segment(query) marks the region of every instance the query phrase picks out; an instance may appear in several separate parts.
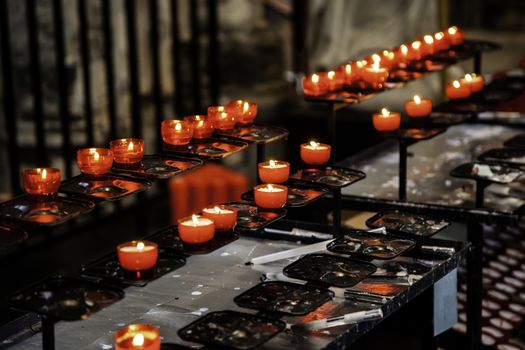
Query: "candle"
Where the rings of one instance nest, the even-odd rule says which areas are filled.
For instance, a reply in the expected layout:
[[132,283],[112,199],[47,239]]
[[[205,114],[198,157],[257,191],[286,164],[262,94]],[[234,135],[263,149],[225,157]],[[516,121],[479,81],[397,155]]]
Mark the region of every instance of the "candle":
[[409,51],[408,49],[407,59],[413,61],[421,60],[422,56],[421,46],[421,42],[419,41],[414,41],[411,45]]
[[362,80],[366,82],[370,86],[376,88],[381,87],[388,77],[389,71],[385,68],[379,67],[379,62],[374,62],[371,67],[366,67],[362,73]]
[[484,78],[481,76],[477,76],[477,75],[473,73],[471,74],[466,74],[462,80],[461,79],[461,84],[464,84],[469,87],[471,94],[479,92],[483,90],[484,88]]
[[422,47],[422,54],[426,56],[434,54],[435,50],[434,41],[434,39],[432,35],[425,35],[423,38],[424,44]]
[[228,103],[227,108],[228,112],[234,116],[236,122],[241,125],[248,125],[252,124],[257,115],[257,104],[249,101],[243,100],[233,100]]
[[330,158],[331,146],[326,144],[322,144],[314,141],[311,141],[308,143],[301,144],[300,149],[300,156],[303,162],[307,164],[314,165],[320,165],[324,164],[328,162]]
[[220,130],[230,130],[234,128],[236,120],[235,119],[235,115],[230,112],[223,106],[212,106],[208,107],[207,114],[212,123],[214,128]]
[[407,100],[405,103],[405,110],[408,116],[414,118],[425,117],[431,114],[432,108],[432,101],[429,99],[421,99],[418,95],[414,95],[413,100]]
[[383,132],[388,131],[392,131],[396,130],[400,127],[400,123],[401,119],[400,114],[396,112],[389,112],[386,108],[382,108],[381,113],[375,113],[373,116],[373,124],[375,129]]
[[290,165],[288,162],[271,160],[266,162],[262,162],[258,164],[258,171],[260,180],[265,183],[282,183],[287,181],[289,177],[290,173]]
[[164,143],[175,146],[181,146],[186,145],[190,142],[193,135],[193,126],[190,122],[182,120],[166,120],[161,122],[161,135]]
[[60,170],[55,168],[35,168],[31,169],[27,169],[22,172],[22,182],[25,190],[28,194],[35,195],[51,195],[55,194],[58,190],[60,186],[61,176]]
[[203,115],[194,115],[190,116],[187,116],[182,119],[192,124],[193,128],[193,138],[198,139],[204,139],[209,138],[212,136],[214,128],[213,129],[213,124],[207,116]]
[[435,43],[436,50],[448,50],[450,47],[449,41],[445,39],[445,36],[443,32],[439,32],[434,35]]
[[132,138],[126,138],[122,139],[114,140],[110,142],[110,148],[113,153],[114,161],[121,164],[132,164],[139,163],[142,159],[144,152],[144,141],[140,139]]
[[160,332],[158,328],[147,324],[132,324],[121,329],[114,334],[115,346],[115,350],[160,350],[161,346]]
[[110,149],[100,148],[85,148],[77,151],[77,164],[81,172],[85,174],[95,175],[99,175],[104,174],[109,172],[112,166],[113,160],[113,154]]
[[237,215],[238,209],[234,207],[223,205],[218,206],[210,207],[203,209],[202,214],[203,217],[208,218],[214,221],[215,227],[218,230],[229,230],[233,229],[237,222]]
[[460,84],[460,82],[456,80],[451,83],[447,84],[445,88],[445,92],[448,98],[453,99],[463,99],[469,97],[471,93],[470,91],[470,87],[464,84]]
[[336,91],[341,89],[343,84],[343,80],[341,79],[340,75],[337,75],[335,71],[328,71],[330,72],[320,74],[320,85],[323,90],[331,92],[332,91]]
[[390,70],[396,67],[397,65],[396,57],[393,51],[384,50],[382,54],[383,56],[383,61],[382,59],[383,65],[384,67]]
[[448,29],[445,34],[446,38],[450,44],[451,45],[461,45],[463,42],[464,36],[464,32],[457,27],[453,26],[449,28]]
[[288,189],[286,186],[274,184],[266,184],[262,185],[254,186],[254,196],[256,204],[259,207],[267,209],[276,209],[284,207],[287,201],[288,193]]
[[308,78],[306,78],[306,77],[302,79],[303,90],[306,95],[314,96],[318,96],[322,95],[327,92],[326,91],[322,89],[321,84],[320,86],[319,81],[320,79],[318,74],[313,74]]
[[367,61],[365,60],[361,60],[356,62],[355,62],[352,69],[353,69],[353,80],[354,82],[362,79],[362,76],[367,64]]
[[120,265],[124,270],[133,271],[144,271],[152,269],[156,265],[158,258],[158,247],[156,243],[145,241],[133,241],[124,243],[117,246],[117,254]]
[[197,215],[193,215],[190,217],[183,218],[178,221],[178,226],[179,236],[182,241],[189,244],[199,244],[207,242],[214,238],[215,231],[215,227],[214,220],[209,218]]
[[349,85],[353,84],[354,78],[354,77],[352,69],[352,63],[348,63],[344,65],[339,67],[338,72],[344,84]]
[[401,45],[399,49],[398,62],[401,63],[406,64],[408,61],[408,52],[409,50],[407,46],[403,44],[404,45]]

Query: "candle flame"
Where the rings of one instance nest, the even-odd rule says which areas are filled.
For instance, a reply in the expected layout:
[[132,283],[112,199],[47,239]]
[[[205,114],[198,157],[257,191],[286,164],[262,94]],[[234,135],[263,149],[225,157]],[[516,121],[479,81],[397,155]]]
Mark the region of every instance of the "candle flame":
[[391,112],[386,109],[387,108],[382,108],[381,113],[383,117],[389,117],[390,113]]
[[421,42],[420,41],[416,41],[411,44],[412,48],[416,50],[420,49],[421,45]]
[[176,123],[175,128],[176,131],[181,131],[182,127],[182,124],[180,123]]
[[198,124],[196,125],[200,128],[203,127],[204,121],[203,120],[199,120]]
[[224,112],[223,111],[220,115],[221,120],[222,119],[226,119],[228,117],[228,113]]
[[267,188],[270,192],[274,190],[273,186],[270,184],[269,185],[268,183]]
[[130,143],[128,145],[127,150],[129,151],[133,151],[134,145],[132,141],[130,141]]
[[442,40],[444,36],[444,33],[442,32],[437,33],[435,35],[435,39],[438,40]]
[[467,82],[471,82],[472,80],[472,76],[470,74],[466,74],[465,77],[464,77]]
[[243,107],[243,113],[247,113],[249,110],[249,104],[248,102],[244,102]]
[[391,52],[391,50],[388,54],[388,58],[389,60],[393,60],[395,57],[395,56],[394,52]]
[[345,68],[346,74],[351,74],[352,69],[350,64],[346,64]]
[[448,31],[449,34],[452,35],[456,34],[456,33],[458,29],[456,26],[453,26],[449,28]]
[[100,158],[100,154],[96,151],[94,151],[93,156],[94,161],[99,161]]
[[138,242],[136,248],[141,251],[142,250],[144,250],[145,246],[146,245],[142,242]]
[[425,35],[424,38],[425,43],[430,44],[432,44],[434,41],[433,37],[430,35]]
[[421,99],[418,95],[414,95],[413,99],[416,104],[420,104],[421,103]]
[[318,83],[319,81],[319,76],[317,74],[313,74],[311,78],[311,81],[314,83]]
[[41,177],[44,181],[47,177],[47,173],[46,169],[43,169],[41,173]]
[[225,108],[224,106],[218,106],[217,111],[222,112],[226,109]]
[[192,216],[192,221],[194,226],[198,226],[199,221],[197,216],[194,213]]
[[382,54],[384,55],[382,56],[388,56],[389,55],[389,51],[387,50],[383,50]]
[[459,81],[455,80],[452,84],[454,88],[459,88],[460,86],[460,85]]
[[372,70],[374,71],[378,71],[380,67],[379,62],[374,62],[372,66]]
[[144,344],[144,335],[140,333],[138,334],[137,334],[133,337],[132,344],[134,346],[143,346]]
[[319,145],[319,143],[315,141],[310,141],[310,146],[314,149],[316,149]]
[[407,55],[408,51],[408,47],[405,45],[401,45],[400,48],[403,55]]
[[381,57],[379,55],[375,54],[373,54],[372,57],[373,62],[375,63],[379,63],[381,61]]
[[362,61],[358,61],[357,63],[356,61],[356,65],[358,68],[362,68],[365,64],[364,65]]
[[335,77],[335,72],[333,71],[329,71],[327,74],[329,80],[333,80]]
[[270,168],[274,168],[276,166],[276,162],[274,160],[270,160],[269,162]]
[[214,210],[216,214],[220,214],[221,213],[221,209],[217,206],[216,207],[215,205]]

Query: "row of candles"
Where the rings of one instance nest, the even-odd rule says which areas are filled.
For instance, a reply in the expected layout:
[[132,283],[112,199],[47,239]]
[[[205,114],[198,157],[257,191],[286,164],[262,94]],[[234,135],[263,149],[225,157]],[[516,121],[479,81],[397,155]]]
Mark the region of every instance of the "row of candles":
[[316,73],[303,79],[303,90],[306,95],[315,96],[323,95],[329,92],[340,90],[345,85],[353,85],[360,83],[372,88],[378,88],[382,86],[388,78],[390,71],[406,68],[407,65],[413,62],[419,61],[440,51],[448,50],[452,45],[459,45],[463,42],[464,36],[464,32],[460,29],[454,26],[444,31],[433,34],[428,34],[423,37],[408,44],[401,45],[390,50],[386,50],[376,53],[354,62],[349,62],[331,71]]

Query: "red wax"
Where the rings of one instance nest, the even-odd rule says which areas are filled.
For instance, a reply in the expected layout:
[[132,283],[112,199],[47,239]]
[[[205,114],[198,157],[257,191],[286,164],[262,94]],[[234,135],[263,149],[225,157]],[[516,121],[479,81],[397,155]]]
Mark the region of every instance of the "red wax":
[[209,218],[197,215],[193,215],[190,217],[186,217],[178,220],[178,226],[179,236],[182,241],[186,243],[193,244],[199,244],[207,242],[214,238],[215,230],[215,225],[213,220]]
[[401,117],[399,113],[395,112],[390,112],[383,107],[381,113],[375,113],[373,116],[373,123],[375,130],[383,132],[388,131],[392,131],[397,130],[400,126]]
[[320,78],[318,74],[312,74],[312,76],[303,78],[302,80],[303,90],[305,94],[305,95],[316,96],[322,95],[326,93],[327,91],[322,88],[319,82]]
[[432,108],[432,101],[429,99],[420,99],[418,95],[415,95],[413,99],[405,101],[405,110],[408,116],[413,118],[426,117],[431,114]]
[[371,86],[376,88],[381,86],[385,82],[388,77],[389,73],[387,69],[379,67],[379,65],[376,61],[371,67],[366,67],[361,73],[361,77],[363,81],[367,83],[367,85]]
[[323,91],[327,91],[329,92],[336,91],[342,88],[343,82],[343,80],[341,76],[336,74],[335,71],[328,71],[330,72],[323,73],[319,73],[319,83]]
[[147,324],[133,324],[119,330],[119,331],[114,334],[115,346],[115,350],[160,350],[161,344],[160,332],[158,328]]
[[156,243],[145,241],[133,241],[124,243],[117,246],[117,253],[120,266],[124,269],[130,271],[143,271],[151,269],[156,265],[158,258],[158,247]]
[[60,170],[55,168],[36,168],[32,169],[27,169],[22,172],[22,180],[25,191],[29,194],[36,195],[49,195],[53,194],[57,192],[60,186],[61,176]]
[[455,26],[449,28],[448,29],[445,34],[445,37],[451,45],[459,45],[463,43],[464,38],[464,34],[463,30],[460,29]]
[[286,186],[275,184],[265,184],[261,185],[255,186],[253,191],[256,204],[259,207],[267,209],[276,209],[284,207],[287,201],[288,193],[288,189]]
[[110,141],[110,148],[113,153],[114,161],[121,164],[132,164],[139,163],[142,159],[144,152],[144,142],[142,139],[130,138],[121,139]]
[[434,39],[432,35],[426,35],[423,37],[422,48],[422,55],[425,56],[432,55],[436,51],[435,46]]
[[447,84],[445,88],[445,92],[448,98],[451,99],[463,99],[469,97],[471,93],[470,90],[469,86],[462,84],[458,81],[457,80],[453,82],[448,84]]
[[482,91],[484,88],[484,80],[483,76],[478,76],[475,74],[466,74],[464,78],[464,79],[461,80],[461,84],[463,84],[469,87],[471,94],[476,93]]
[[228,112],[233,114],[236,122],[241,125],[248,125],[252,124],[257,115],[258,108],[256,103],[245,100],[233,100],[228,103],[227,108]]
[[347,85],[351,85],[352,84],[354,80],[354,76],[352,66],[353,65],[349,63],[347,64],[339,67],[337,72],[335,73],[339,75],[339,76],[343,83]]
[[422,46],[420,41],[414,41],[410,46],[408,50],[407,57],[407,59],[411,61],[414,60],[421,60],[422,56],[422,52],[421,47]]
[[230,130],[234,128],[236,122],[235,115],[230,112],[223,106],[212,106],[208,107],[207,114],[212,123],[214,128],[220,130]]
[[192,123],[187,121],[181,120],[166,120],[161,123],[161,135],[164,143],[175,146],[179,146],[186,145],[190,142],[193,135],[193,127]]
[[113,160],[113,154],[110,149],[100,148],[85,148],[77,151],[77,164],[81,172],[85,174],[98,175],[104,174],[109,172],[112,166]]
[[445,38],[445,36],[443,32],[439,32],[434,35],[435,42],[435,46],[436,50],[448,50],[450,47],[449,41]]
[[287,181],[289,177],[290,173],[290,163],[283,161],[279,161],[269,160],[271,161],[262,162],[258,164],[258,172],[260,180],[265,183],[282,183]]
[[353,82],[357,81],[362,80],[362,77],[363,73],[367,66],[367,61],[365,60],[361,60],[352,64],[352,68]]
[[408,61],[408,50],[409,52],[408,46],[403,44],[396,51],[396,56],[398,64],[406,64]]
[[231,230],[236,225],[237,221],[237,208],[225,205],[218,205],[220,206],[209,207],[202,210],[202,216],[213,220],[215,224],[215,228],[218,230]]
[[187,116],[182,119],[192,124],[193,128],[193,138],[198,139],[204,139],[209,138],[212,136],[214,128],[213,129],[213,124],[207,116],[203,115],[194,115],[190,116]]
[[386,68],[390,70],[396,67],[397,65],[397,59],[395,53],[391,51],[385,50],[384,50],[382,54],[382,65]]
[[314,165],[321,165],[326,163],[330,160],[331,147],[330,145],[318,143],[314,141],[310,141],[310,143],[301,144],[300,149],[300,156],[303,162],[307,164]]

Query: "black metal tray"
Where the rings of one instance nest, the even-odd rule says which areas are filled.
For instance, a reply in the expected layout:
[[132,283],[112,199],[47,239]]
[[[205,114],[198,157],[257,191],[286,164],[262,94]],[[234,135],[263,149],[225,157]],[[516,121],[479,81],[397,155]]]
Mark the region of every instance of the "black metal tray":
[[64,197],[57,195],[49,199],[45,200],[41,197],[29,195],[22,195],[6,202],[0,204],[0,216],[15,220],[25,221],[39,225],[51,226],[59,224],[79,215],[90,211],[94,208],[95,204],[88,201]]
[[[450,175],[453,177],[466,179],[486,182],[489,183],[508,184],[514,181],[519,177],[525,173],[518,169],[501,165],[503,164],[484,162],[473,162],[463,164],[451,170]],[[474,167],[475,166],[488,166],[493,175],[491,176],[480,176],[472,172]]]
[[113,166],[112,171],[116,173],[122,173],[131,176],[149,179],[166,179],[174,176],[179,175],[199,167],[203,164],[202,160],[194,158],[176,157],[165,155],[145,155],[139,165],[130,167],[115,165]]
[[446,128],[409,128],[407,129],[403,128],[392,131],[384,132],[381,133],[387,137],[399,139],[416,141],[427,140],[432,138],[446,131]]
[[422,118],[410,118],[413,125],[421,126],[422,128],[429,127],[444,127],[456,125],[463,123],[474,116],[472,114],[464,113],[437,112],[432,112],[428,117]]
[[363,172],[343,167],[333,166],[316,167],[312,166],[306,166],[295,170],[290,176],[290,179],[308,183],[315,184],[334,189],[346,187],[365,178],[366,174]]
[[215,133],[220,136],[225,137],[231,138],[247,142],[262,143],[268,143],[276,141],[283,138],[287,137],[289,133],[288,130],[282,128],[264,125],[257,124],[253,124],[249,126],[236,126],[234,129],[227,131],[216,130]]
[[501,149],[493,149],[486,152],[477,158],[482,161],[500,163],[507,164],[513,166],[518,166],[520,167],[525,166],[525,149],[521,150],[520,149],[506,148]]
[[490,87],[496,89],[504,89],[518,91],[520,92],[525,91],[525,77],[511,77],[507,76],[503,78],[496,77],[490,84]]
[[360,261],[354,260],[339,256],[324,254],[309,254],[292,263],[283,269],[283,273],[288,277],[307,281],[315,283],[321,283],[325,285],[329,285],[342,288],[348,288],[358,283],[365,278],[376,271],[376,267],[372,264]]
[[282,321],[234,311],[220,311],[209,313],[188,325],[178,331],[178,335],[184,340],[211,346],[213,348],[246,350],[254,348],[261,345],[286,328],[286,324]]
[[[285,184],[288,188],[288,200],[284,207],[301,207],[311,203],[312,202],[325,195],[329,192],[328,189],[298,184]],[[251,203],[255,203],[254,198],[253,189],[241,195],[242,199]]]
[[54,277],[46,280],[26,288],[10,297],[9,301],[12,306],[18,309],[32,312],[50,317],[56,320],[61,320],[70,321],[83,320],[102,309],[124,298],[124,293],[121,289],[111,286],[107,286],[97,283],[77,278],[72,278]]
[[387,80],[389,82],[399,83],[400,82],[407,82],[419,79],[423,77],[423,74],[419,72],[412,71],[408,71],[402,68],[391,71],[390,70],[389,76]]
[[457,113],[466,113],[475,114],[479,113],[484,112],[496,106],[496,104],[492,102],[482,101],[476,101],[470,97],[466,99],[450,100],[442,103],[435,107],[434,111],[440,112]]
[[413,248],[416,244],[415,241],[404,238],[384,235],[365,231],[355,230],[349,232],[345,232],[344,236],[338,238],[327,246],[327,250],[336,253],[350,255],[357,258],[390,260]]
[[320,306],[333,298],[334,294],[327,289],[320,288],[288,282],[278,281],[271,281],[258,284],[240,295],[234,298],[234,302],[241,307],[264,311],[275,312],[296,316],[305,315],[313,311]]
[[450,222],[440,219],[425,215],[414,214],[406,212],[402,212],[395,210],[387,210],[379,213],[366,220],[366,226],[373,228],[385,227],[390,232],[404,235],[408,235],[420,237],[429,237],[434,235],[450,225]]
[[504,142],[503,145],[506,147],[520,149],[524,149],[525,151],[525,135],[523,134],[518,134]]
[[245,149],[248,145],[248,143],[241,141],[223,138],[212,138],[204,140],[191,142],[187,145],[183,146],[172,146],[164,143],[163,149],[165,152],[179,154],[187,156],[195,156],[206,159],[221,159]]
[[360,99],[356,93],[344,91],[337,91],[318,96],[304,95],[306,101],[313,102],[322,102],[335,103],[354,104],[359,103]]
[[238,209],[237,216],[237,225],[235,226],[235,230],[259,230],[268,225],[286,216],[286,208],[272,210],[259,208],[256,206],[247,203],[231,202],[224,205],[236,207]]
[[97,176],[81,174],[63,182],[59,190],[60,192],[75,195],[86,196],[90,198],[95,198],[109,201],[118,200],[122,198],[145,190],[151,186],[150,182],[131,177],[121,175],[107,174]]
[[496,43],[484,40],[472,39],[465,39],[462,44],[453,46],[449,49],[456,52],[460,57],[465,58],[470,57],[477,53],[482,52],[488,52],[497,50],[501,49],[501,45]]
[[25,241],[28,237],[27,232],[22,230],[9,227],[4,225],[0,225],[0,249],[11,246],[19,244]]
[[445,69],[449,63],[445,61],[441,60],[433,59],[435,60],[427,59],[423,59],[419,61],[414,61],[407,65],[406,70],[410,72],[426,73],[431,72],[441,71]]

